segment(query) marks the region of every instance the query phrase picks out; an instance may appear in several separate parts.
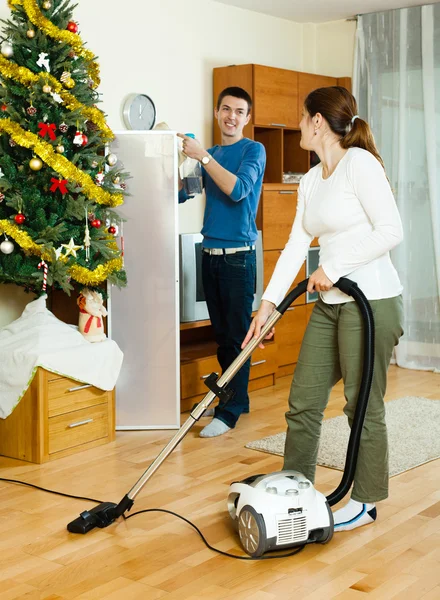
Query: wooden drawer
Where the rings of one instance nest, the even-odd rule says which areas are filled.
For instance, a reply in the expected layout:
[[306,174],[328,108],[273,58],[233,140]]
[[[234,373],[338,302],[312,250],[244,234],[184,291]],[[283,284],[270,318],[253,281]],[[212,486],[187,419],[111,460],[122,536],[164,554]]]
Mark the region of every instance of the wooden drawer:
[[213,372],[219,373],[220,371],[216,356],[210,356],[206,358],[181,364],[181,397],[184,398],[190,397],[199,394],[206,394],[209,390],[203,381]]
[[109,434],[108,409],[107,404],[100,404],[93,407],[75,411],[53,417],[49,421],[49,455],[58,452],[103,438],[107,438]]
[[271,342],[266,345],[264,349],[258,348],[253,353],[251,358],[250,379],[251,380],[266,376],[270,374],[276,373],[278,356],[278,347],[276,343]]
[[293,222],[296,214],[297,202],[297,190],[286,190],[270,191],[264,190],[262,204],[263,230],[263,246],[264,250],[282,250],[287,242],[291,231]]
[[48,382],[48,413],[49,417],[85,408],[108,401],[108,392],[95,387],[89,384],[84,384],[74,380],[62,377],[63,378],[51,379]]
[[[274,250],[270,251],[266,251],[263,253],[264,267],[264,289],[266,289],[272,276],[272,275],[281,252],[280,250]],[[297,276],[287,292],[288,293],[302,281],[306,278],[306,268],[305,263],[300,269]],[[294,306],[298,305],[305,304],[307,295],[303,294],[295,300],[293,304]]]
[[275,337],[279,350],[278,357],[278,362],[280,366],[295,363],[297,362],[298,357],[303,337],[307,323],[307,305],[303,305],[287,310],[283,317],[275,327]]

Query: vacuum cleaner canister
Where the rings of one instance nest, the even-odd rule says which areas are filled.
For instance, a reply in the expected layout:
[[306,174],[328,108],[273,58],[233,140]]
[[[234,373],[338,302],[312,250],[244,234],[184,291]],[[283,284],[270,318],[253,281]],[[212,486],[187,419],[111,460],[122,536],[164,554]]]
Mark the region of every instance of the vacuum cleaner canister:
[[228,499],[228,511],[238,531],[243,548],[252,557],[262,556],[266,551],[286,548],[314,542],[327,543],[332,538],[334,530],[333,515],[325,496],[314,488],[311,482],[301,473],[292,470],[276,472],[266,475],[254,475],[240,482],[231,483]]

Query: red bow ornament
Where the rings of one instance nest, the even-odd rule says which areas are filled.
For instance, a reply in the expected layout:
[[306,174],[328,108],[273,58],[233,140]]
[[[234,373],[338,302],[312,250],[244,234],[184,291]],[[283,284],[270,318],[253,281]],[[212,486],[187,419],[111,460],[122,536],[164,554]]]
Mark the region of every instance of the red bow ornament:
[[43,139],[47,134],[51,140],[55,140],[56,138],[55,132],[56,126],[54,123],[49,124],[42,122],[38,123],[38,125],[40,129],[39,134]]
[[67,190],[66,185],[68,181],[67,179],[61,179],[51,178],[52,185],[50,188],[50,192],[55,192],[58,188],[63,195],[67,193]]

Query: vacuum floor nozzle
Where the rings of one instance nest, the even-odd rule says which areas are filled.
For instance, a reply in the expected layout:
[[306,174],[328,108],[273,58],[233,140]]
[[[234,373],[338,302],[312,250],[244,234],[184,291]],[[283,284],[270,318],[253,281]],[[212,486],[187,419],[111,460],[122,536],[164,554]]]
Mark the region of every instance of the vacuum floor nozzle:
[[68,524],[67,526],[68,532],[75,533],[85,534],[96,527],[103,528],[114,522],[117,517],[116,510],[117,504],[109,502],[105,502],[98,505],[89,511],[82,512],[79,517]]

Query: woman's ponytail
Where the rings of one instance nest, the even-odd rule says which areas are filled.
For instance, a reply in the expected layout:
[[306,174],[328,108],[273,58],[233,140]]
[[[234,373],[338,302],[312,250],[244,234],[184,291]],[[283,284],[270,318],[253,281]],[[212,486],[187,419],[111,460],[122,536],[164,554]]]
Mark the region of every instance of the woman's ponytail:
[[308,113],[312,117],[319,113],[325,118],[333,132],[340,137],[340,143],[343,148],[358,147],[368,151],[375,156],[384,169],[384,164],[376,146],[373,134],[368,123],[357,115],[357,104],[355,98],[347,89],[340,86],[332,86],[317,89],[313,91],[306,97],[304,105]]

